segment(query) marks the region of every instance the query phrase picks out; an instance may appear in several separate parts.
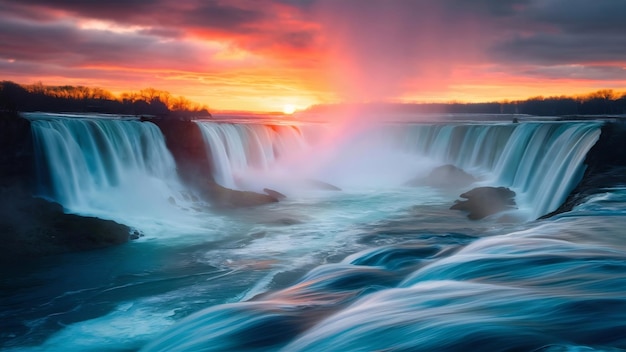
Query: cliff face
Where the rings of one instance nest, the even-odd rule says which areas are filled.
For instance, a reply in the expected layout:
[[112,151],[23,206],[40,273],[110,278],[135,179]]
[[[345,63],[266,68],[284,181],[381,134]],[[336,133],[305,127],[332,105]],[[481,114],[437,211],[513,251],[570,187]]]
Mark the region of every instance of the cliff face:
[[602,126],[600,138],[588,153],[584,162],[587,167],[581,181],[578,185],[570,194],[564,203],[557,210],[542,217],[547,218],[562,213],[570,211],[576,206],[582,203],[590,196],[600,193],[603,189],[621,186],[626,186],[626,121],[621,120],[616,122],[609,122]]
[[156,124],[163,133],[167,147],[174,157],[178,170],[178,174],[184,182],[196,188],[203,188],[207,181],[211,179],[212,172],[212,168],[207,157],[204,140],[201,132],[197,124],[189,120],[179,120],[171,118],[155,118],[148,121]]
[[0,112],[0,187],[12,187],[19,186],[29,190],[33,186],[34,166],[34,153],[30,121],[20,118],[16,113],[6,113]]
[[192,121],[183,119],[163,118],[156,118],[149,120],[159,127],[165,138],[166,144],[176,162],[178,174],[185,183],[197,190],[202,198],[218,208],[233,208],[257,206],[279,201],[274,195],[235,190],[223,187],[216,183],[212,176],[212,166],[208,157],[202,133],[198,125]]

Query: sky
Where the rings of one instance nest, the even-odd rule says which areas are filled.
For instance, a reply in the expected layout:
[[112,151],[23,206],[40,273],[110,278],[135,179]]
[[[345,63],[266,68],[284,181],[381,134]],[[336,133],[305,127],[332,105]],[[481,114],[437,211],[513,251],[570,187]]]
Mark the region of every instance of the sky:
[[118,94],[150,87],[171,92],[207,106],[212,110],[280,111],[290,104],[299,110],[317,104],[344,102],[469,102],[523,99],[535,96],[572,95],[588,93],[600,89],[626,90],[626,0],[173,0],[0,0],[0,79],[25,84],[40,82],[47,85],[84,85],[104,88]]

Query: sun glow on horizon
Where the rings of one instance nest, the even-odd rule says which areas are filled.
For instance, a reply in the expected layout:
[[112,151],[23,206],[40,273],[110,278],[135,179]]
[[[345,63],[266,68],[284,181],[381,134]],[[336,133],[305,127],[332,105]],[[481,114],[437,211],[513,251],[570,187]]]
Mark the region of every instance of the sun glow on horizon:
[[296,109],[295,105],[291,104],[285,104],[283,107],[283,113],[287,115],[289,115],[293,114],[296,110]]

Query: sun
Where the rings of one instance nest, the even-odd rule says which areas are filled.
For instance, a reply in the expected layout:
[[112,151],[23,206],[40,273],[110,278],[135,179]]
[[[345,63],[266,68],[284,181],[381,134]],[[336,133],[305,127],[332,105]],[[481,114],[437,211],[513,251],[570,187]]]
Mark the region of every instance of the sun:
[[296,111],[296,107],[292,104],[287,104],[283,106],[283,113],[287,115],[291,115],[292,114]]

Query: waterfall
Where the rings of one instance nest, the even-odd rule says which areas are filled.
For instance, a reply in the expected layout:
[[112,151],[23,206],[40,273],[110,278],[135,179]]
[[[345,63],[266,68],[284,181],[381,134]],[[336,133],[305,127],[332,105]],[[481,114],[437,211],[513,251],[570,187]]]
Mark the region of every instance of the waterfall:
[[163,136],[157,126],[151,123],[134,120],[66,117],[58,118],[32,118],[32,130],[37,158],[40,195],[55,200],[71,211],[94,214],[110,213],[119,214],[130,213],[147,214],[180,197],[182,187],[177,179],[175,163],[172,156],[165,145]]
[[[335,170],[334,175],[354,177],[367,173],[389,173],[390,167],[406,174],[408,161],[397,157],[408,153],[423,160],[428,160],[435,164],[451,164],[471,172],[487,176],[486,185],[510,187],[517,192],[518,203],[533,219],[556,209],[563,201],[580,180],[584,171],[583,159],[600,135],[600,122],[527,122],[519,124],[502,123],[458,124],[386,124],[363,130],[356,136],[341,136],[344,140],[335,144],[331,152]],[[279,155],[306,150],[308,143],[303,135],[302,127],[255,124],[240,124],[205,122],[197,122],[202,131],[208,153],[213,164],[215,181],[226,187],[239,188],[238,176],[252,169],[266,170],[272,168]],[[301,155],[300,163],[315,163],[315,158],[324,158],[321,152],[313,158],[311,153]],[[358,160],[378,164],[366,169],[360,167]]]
[[409,128],[403,127],[392,132],[401,148],[433,159],[440,163],[448,163],[467,170],[492,174],[492,179],[488,181],[494,185],[510,187],[516,191],[522,207],[528,208],[530,217],[536,218],[556,209],[563,201],[580,180],[584,171],[583,161],[587,153],[600,136],[600,122],[528,122],[520,124],[421,125],[413,125]]
[[296,150],[302,150],[306,144],[299,129],[295,126],[279,125],[250,124],[242,123],[238,124],[198,121],[197,123],[201,130],[206,145],[207,153],[210,157],[213,168],[213,176],[216,182],[225,187],[234,189],[239,187],[237,176],[252,169],[261,170],[268,170],[279,157],[287,155]]

